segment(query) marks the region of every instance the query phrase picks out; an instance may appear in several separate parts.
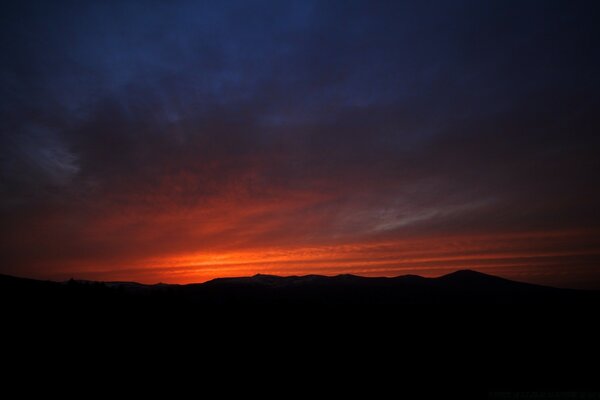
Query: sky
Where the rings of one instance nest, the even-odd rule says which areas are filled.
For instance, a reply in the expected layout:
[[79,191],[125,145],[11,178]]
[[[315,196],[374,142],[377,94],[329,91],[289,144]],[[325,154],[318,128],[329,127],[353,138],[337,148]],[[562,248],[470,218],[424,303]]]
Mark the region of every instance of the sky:
[[182,283],[260,273],[286,275],[353,273],[366,276],[439,275],[466,268],[524,281],[558,286],[600,289],[600,51],[599,11],[595,1],[376,1],[251,1],[27,1],[1,2],[0,23],[0,273],[43,279],[82,279]]

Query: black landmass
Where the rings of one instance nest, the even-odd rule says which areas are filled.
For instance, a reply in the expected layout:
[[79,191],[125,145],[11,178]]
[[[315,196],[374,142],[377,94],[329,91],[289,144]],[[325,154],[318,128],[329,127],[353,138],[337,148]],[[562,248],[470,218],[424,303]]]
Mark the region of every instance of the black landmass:
[[281,277],[270,275],[257,275],[250,277],[214,279],[205,283],[181,285],[168,284],[146,285],[133,282],[103,282],[72,280],[65,282],[44,281],[0,275],[0,297],[5,305],[42,307],[47,306],[79,307],[84,306],[193,306],[202,307],[227,306],[238,307],[261,306],[353,306],[429,304],[438,305],[494,305],[498,304],[547,305],[578,305],[587,307],[600,305],[600,291],[586,291],[548,287],[514,281],[470,270],[462,270],[436,278],[427,278],[411,275],[388,278],[371,278],[352,275],[325,276],[315,275]]
[[283,277],[266,275],[217,279],[201,284],[177,285],[145,285],[133,282],[43,281],[0,275],[1,334],[6,353],[16,355],[4,363],[12,370],[28,371],[40,364],[43,376],[54,371],[63,378],[64,373],[57,365],[67,364],[71,380],[94,376],[88,371],[101,367],[100,378],[104,385],[106,370],[131,379],[133,369],[145,377],[135,387],[146,387],[149,382],[169,382],[169,392],[185,381],[202,388],[225,377],[226,384],[214,383],[219,391],[228,393],[232,385],[247,393],[277,393],[273,381],[307,399],[321,392],[327,397],[390,398],[489,398],[493,392],[556,390],[565,391],[596,390],[598,370],[588,364],[600,358],[600,326],[596,323],[600,292],[553,288],[517,282],[465,269],[435,279],[411,275],[392,278],[368,278],[350,275],[328,277],[315,275]]

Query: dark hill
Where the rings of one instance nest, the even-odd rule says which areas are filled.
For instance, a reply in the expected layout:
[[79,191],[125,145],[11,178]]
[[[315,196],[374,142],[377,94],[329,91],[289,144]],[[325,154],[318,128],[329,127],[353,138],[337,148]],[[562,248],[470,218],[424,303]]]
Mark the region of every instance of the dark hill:
[[0,275],[0,297],[5,304],[56,305],[79,305],[86,304],[104,306],[132,304],[159,306],[180,305],[207,306],[218,305],[240,306],[265,305],[381,305],[430,304],[600,304],[600,293],[596,291],[582,291],[547,287],[513,281],[475,271],[463,270],[436,278],[424,278],[419,276],[409,275],[392,278],[370,278],[351,275],[325,276],[313,275],[284,277],[260,274],[250,277],[216,279],[202,284],[176,285],[146,285],[129,282],[101,282],[83,281],[51,282]]

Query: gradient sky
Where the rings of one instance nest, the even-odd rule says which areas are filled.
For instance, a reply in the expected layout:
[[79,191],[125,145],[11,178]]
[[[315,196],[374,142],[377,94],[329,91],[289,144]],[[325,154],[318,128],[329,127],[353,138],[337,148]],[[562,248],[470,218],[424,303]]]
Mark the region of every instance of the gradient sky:
[[0,272],[34,278],[198,282],[217,277],[260,273],[289,274],[438,275],[466,267],[519,280],[562,286],[600,288],[600,27],[596,1],[149,1],[4,1],[1,6],[0,123]]

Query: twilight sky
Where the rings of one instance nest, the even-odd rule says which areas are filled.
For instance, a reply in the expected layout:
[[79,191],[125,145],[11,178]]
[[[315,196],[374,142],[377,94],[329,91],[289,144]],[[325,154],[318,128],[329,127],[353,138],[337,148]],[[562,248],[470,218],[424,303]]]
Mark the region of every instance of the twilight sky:
[[134,280],[144,282],[198,282],[220,276],[278,274],[440,275],[457,269],[470,268],[515,279],[560,286],[600,288],[600,14],[594,1],[308,1],[26,1],[2,2],[0,14],[0,273],[48,279]]

